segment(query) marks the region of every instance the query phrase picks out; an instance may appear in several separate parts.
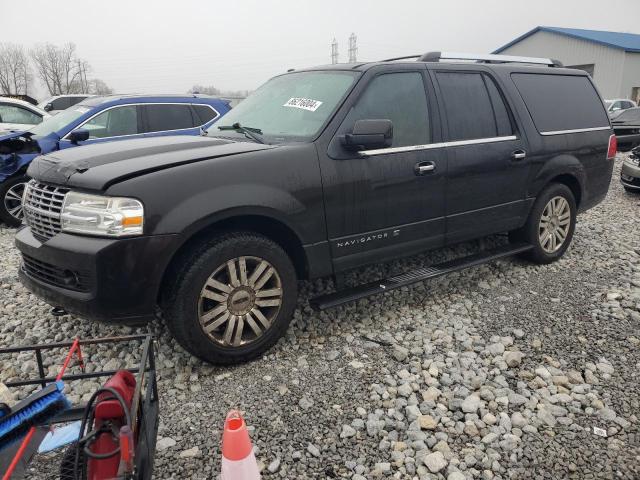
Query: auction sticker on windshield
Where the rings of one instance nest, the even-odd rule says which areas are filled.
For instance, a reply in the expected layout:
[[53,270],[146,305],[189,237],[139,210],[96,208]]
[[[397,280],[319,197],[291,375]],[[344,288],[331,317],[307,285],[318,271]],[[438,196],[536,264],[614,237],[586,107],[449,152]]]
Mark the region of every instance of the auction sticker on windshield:
[[320,107],[323,102],[321,101],[303,98],[299,98],[293,97],[288,100],[283,106],[285,107],[298,108],[310,111],[316,111]]

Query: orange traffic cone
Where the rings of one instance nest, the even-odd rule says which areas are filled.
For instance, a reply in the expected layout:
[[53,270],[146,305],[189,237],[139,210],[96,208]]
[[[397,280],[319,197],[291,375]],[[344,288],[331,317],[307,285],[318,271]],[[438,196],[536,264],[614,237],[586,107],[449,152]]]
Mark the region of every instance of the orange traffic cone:
[[221,476],[222,480],[260,480],[260,474],[249,435],[244,420],[238,410],[231,410],[226,417],[222,439],[222,461]]

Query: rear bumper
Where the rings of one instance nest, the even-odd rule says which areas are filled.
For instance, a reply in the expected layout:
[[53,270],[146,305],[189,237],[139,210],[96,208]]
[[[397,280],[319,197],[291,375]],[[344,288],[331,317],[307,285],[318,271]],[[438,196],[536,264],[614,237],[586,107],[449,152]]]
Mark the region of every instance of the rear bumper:
[[626,160],[623,164],[621,171],[621,183],[626,187],[634,189],[640,191],[640,166],[631,163]]
[[33,236],[29,228],[23,228],[16,234],[16,245],[24,257],[19,273],[22,283],[31,291],[52,305],[61,307],[78,316],[94,320],[132,324],[141,324],[153,319],[157,296],[166,263],[161,259],[170,258],[171,247],[176,235],[149,236],[123,239],[108,239],[79,236],[61,233],[43,243]]

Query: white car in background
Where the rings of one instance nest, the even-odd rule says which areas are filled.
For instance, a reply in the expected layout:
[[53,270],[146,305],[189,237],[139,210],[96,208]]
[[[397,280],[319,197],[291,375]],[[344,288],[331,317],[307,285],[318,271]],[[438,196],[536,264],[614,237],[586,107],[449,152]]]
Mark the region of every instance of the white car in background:
[[65,110],[87,98],[96,95],[82,94],[65,94],[51,97],[38,104],[39,108],[53,115],[54,115],[63,110]]
[[634,101],[627,99],[606,99],[605,104],[607,108],[607,111],[611,117],[614,113],[616,114],[624,110],[637,107],[637,105]]
[[0,96],[0,131],[27,130],[36,125],[42,122],[45,118],[49,118],[51,115],[42,109],[25,101]]

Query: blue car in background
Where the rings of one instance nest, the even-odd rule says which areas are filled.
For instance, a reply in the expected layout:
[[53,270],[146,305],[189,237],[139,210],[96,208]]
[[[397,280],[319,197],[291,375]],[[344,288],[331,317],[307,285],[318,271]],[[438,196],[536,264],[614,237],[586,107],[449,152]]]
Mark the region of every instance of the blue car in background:
[[62,149],[116,140],[152,136],[181,135],[198,135],[230,110],[229,102],[204,95],[193,94],[185,96],[165,96],[119,95],[100,97],[90,97],[25,131],[0,132],[0,220],[11,226],[20,225],[22,218],[22,194],[26,183],[29,179],[25,174],[28,164],[39,155]]

